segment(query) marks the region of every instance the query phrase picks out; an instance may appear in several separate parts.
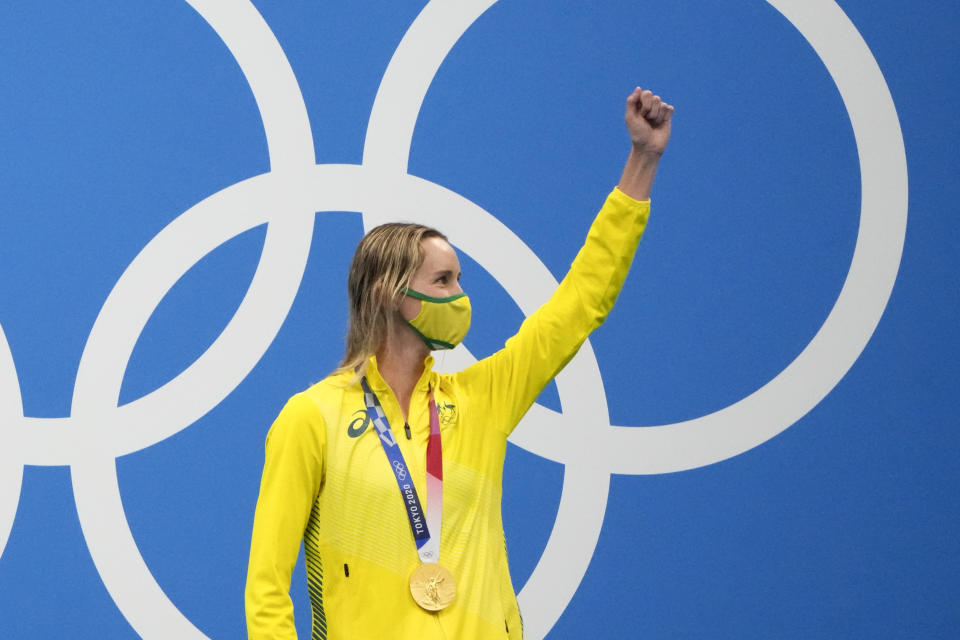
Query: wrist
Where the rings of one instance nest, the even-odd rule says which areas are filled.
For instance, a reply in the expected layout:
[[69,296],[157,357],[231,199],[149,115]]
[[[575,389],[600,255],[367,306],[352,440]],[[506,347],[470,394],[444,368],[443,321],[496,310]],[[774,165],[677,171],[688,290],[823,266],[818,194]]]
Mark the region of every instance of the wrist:
[[639,144],[635,142],[632,145],[630,155],[633,161],[646,165],[656,165],[662,156],[664,150],[653,148],[646,144]]
[[620,190],[636,200],[644,200],[649,199],[652,185],[660,158],[660,153],[646,149],[639,149],[635,146],[630,153],[618,186]]

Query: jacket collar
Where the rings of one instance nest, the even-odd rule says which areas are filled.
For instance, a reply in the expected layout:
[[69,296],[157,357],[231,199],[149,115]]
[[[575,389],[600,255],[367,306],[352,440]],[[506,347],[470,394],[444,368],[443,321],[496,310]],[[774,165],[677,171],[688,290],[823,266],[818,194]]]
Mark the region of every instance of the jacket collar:
[[[391,388],[382,377],[378,369],[376,356],[372,355],[367,361],[365,375],[372,389],[376,392],[385,392]],[[434,358],[431,354],[426,357],[424,361],[424,369],[413,390],[426,392],[432,383],[436,387],[436,379],[439,376],[433,370]]]

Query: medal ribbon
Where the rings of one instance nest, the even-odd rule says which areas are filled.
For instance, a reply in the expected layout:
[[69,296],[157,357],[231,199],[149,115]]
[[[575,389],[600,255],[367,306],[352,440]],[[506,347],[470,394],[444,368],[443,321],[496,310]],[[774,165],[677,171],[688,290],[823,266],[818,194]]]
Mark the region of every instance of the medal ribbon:
[[[378,398],[369,385],[365,376],[361,381],[367,411],[378,433],[381,444],[396,478],[407,513],[419,556],[422,563],[436,563],[439,559],[439,538],[442,526],[442,447],[438,413],[432,388],[429,392],[430,433],[426,456],[426,468],[428,508],[425,515],[409,470]],[[432,530],[437,535],[430,535]]]

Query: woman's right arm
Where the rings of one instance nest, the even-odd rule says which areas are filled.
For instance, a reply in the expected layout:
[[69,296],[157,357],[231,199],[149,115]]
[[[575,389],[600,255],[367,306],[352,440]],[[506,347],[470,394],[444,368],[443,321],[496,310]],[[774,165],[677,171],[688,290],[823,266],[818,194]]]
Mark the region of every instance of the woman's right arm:
[[245,594],[247,627],[250,640],[296,639],[292,603],[289,593],[291,576],[311,510],[321,485],[325,436],[325,425],[317,407],[305,394],[297,394],[290,399],[269,430],[265,444],[266,454],[253,528]]
[[524,321],[518,333],[507,341],[503,349],[456,374],[460,385],[471,395],[488,398],[487,415],[489,423],[497,425],[508,435],[526,412],[542,389],[572,358],[590,333],[602,324],[613,306],[625,279],[648,218],[650,191],[660,158],[670,137],[673,108],[649,91],[642,91],[638,86],[627,99],[625,119],[632,146],[617,189],[612,192],[592,224],[585,242],[564,279],[548,301]]

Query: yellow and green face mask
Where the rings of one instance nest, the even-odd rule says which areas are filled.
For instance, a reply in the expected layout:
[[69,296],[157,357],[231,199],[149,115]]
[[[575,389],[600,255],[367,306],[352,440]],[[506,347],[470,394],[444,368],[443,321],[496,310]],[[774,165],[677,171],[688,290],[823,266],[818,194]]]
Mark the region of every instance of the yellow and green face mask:
[[471,307],[469,299],[464,292],[452,296],[441,298],[432,297],[408,288],[404,294],[421,301],[421,308],[417,316],[406,322],[423,340],[431,350],[451,349],[461,342],[469,330],[471,318]]

